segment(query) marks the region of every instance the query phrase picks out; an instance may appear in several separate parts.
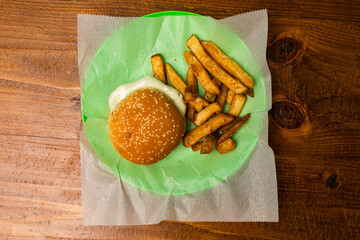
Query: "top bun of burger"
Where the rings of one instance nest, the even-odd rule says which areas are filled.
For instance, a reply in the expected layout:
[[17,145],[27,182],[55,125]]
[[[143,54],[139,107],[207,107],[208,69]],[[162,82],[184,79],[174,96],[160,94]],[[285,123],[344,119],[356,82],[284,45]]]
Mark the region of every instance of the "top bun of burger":
[[119,102],[109,115],[108,127],[111,141],[114,147],[122,157],[136,164],[147,165],[155,163],[159,161],[171,153],[181,141],[183,135],[185,131],[185,123],[182,115],[172,101],[162,92],[156,89],[143,89],[135,90]]

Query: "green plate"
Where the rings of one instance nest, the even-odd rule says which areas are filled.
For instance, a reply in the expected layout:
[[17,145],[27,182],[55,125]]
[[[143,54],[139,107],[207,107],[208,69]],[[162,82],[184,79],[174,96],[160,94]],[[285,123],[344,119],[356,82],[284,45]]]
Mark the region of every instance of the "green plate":
[[143,16],[144,17],[154,17],[171,16],[184,16],[188,15],[193,16],[203,16],[195,13],[180,11],[164,11],[162,12],[157,12],[153,13]]
[[[263,124],[264,116],[261,112],[266,111],[266,105],[264,83],[261,75],[248,48],[232,31],[210,18],[198,16],[185,16],[168,18],[163,16],[180,15],[195,15],[191,13],[177,12],[160,12],[145,16],[154,18],[142,18],[133,20],[113,33],[97,52],[88,69],[82,91],[82,111],[85,121],[84,125],[90,142],[98,155],[106,165],[124,181],[139,188],[152,192],[166,194],[182,194],[200,191],[228,178],[244,165],[257,143],[259,132]],[[134,164],[122,158],[113,148],[108,134],[107,121],[109,112],[108,99],[111,92],[121,84],[135,81],[147,75],[152,75],[152,69],[149,57],[156,53],[161,53],[166,61],[185,79],[188,67],[183,56],[183,51],[187,50],[186,41],[193,33],[203,40],[210,40],[217,44],[223,51],[239,63],[255,80],[255,98],[248,98],[241,115],[252,112],[251,119],[232,138],[237,141],[237,148],[232,152],[222,155],[215,151],[208,155],[202,155],[198,152],[194,152],[189,148],[184,148],[181,143],[169,156],[156,164],[145,166]],[[187,130],[193,129],[194,125],[188,121]],[[200,85],[200,95],[205,93]]]

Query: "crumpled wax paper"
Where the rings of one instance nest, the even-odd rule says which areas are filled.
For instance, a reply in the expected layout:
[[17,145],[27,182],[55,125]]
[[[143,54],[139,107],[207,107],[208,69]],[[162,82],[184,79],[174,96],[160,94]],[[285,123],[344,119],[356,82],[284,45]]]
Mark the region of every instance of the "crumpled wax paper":
[[[90,142],[86,130],[86,123],[81,135],[80,149],[81,153],[82,183],[82,193],[84,225],[133,225],[158,223],[162,220],[199,221],[278,221],[277,183],[274,156],[268,145],[268,131],[267,112],[271,106],[271,77],[266,61],[267,25],[267,10],[262,10],[238,15],[221,20],[217,20],[207,17],[204,21],[210,22],[212,36],[215,43],[222,42],[216,35],[217,31],[223,27],[229,29],[241,39],[251,53],[254,62],[250,65],[255,65],[263,85],[265,102],[264,107],[249,103],[249,108],[258,109],[251,115],[263,119],[262,125],[257,129],[256,134],[258,138],[255,148],[249,158],[236,173],[227,178],[204,190],[185,194],[173,194],[171,190],[166,194],[153,193],[140,189],[129,184],[112,171],[102,161]],[[100,69],[88,69],[96,53],[105,41],[121,28],[134,22],[148,24],[156,30],[151,37],[156,39],[160,32],[173,31],[167,23],[176,21],[176,30],[185,32],[190,23],[196,23],[200,17],[192,16],[149,18],[130,18],[84,15],[78,15],[78,55],[79,73],[82,92],[89,82],[86,74],[91,70],[96,72]],[[106,106],[90,109],[84,108],[84,101],[92,102],[88,96],[95,96],[102,95],[95,92],[87,95],[85,100],[82,94],[82,109],[83,113],[93,119],[102,118],[104,114],[109,112]],[[130,71],[132,66],[125,66],[129,71],[128,78],[135,80],[152,73],[147,66],[136,72]],[[181,62],[181,55],[173,53],[172,57]],[[130,31],[122,31],[121,34],[133,34],[134,29]],[[100,84],[99,91],[107,96],[107,92],[102,91]],[[184,75],[185,69],[180,69],[180,75]],[[243,66],[247,70],[252,66]],[[155,54],[136,52],[140,54]],[[112,86],[107,89],[115,88]]]

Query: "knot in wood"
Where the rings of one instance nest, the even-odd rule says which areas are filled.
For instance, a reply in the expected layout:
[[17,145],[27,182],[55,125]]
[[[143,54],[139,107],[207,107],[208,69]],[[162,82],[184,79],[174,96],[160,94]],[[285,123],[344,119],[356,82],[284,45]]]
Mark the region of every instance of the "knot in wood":
[[81,101],[79,96],[76,96],[72,98],[69,100],[73,103],[75,103],[75,105],[79,105]]
[[277,40],[270,45],[267,52],[268,58],[273,64],[278,65],[286,65],[292,62],[298,58],[301,54],[303,50],[303,46],[302,42],[290,37],[284,37]]
[[305,117],[299,107],[293,103],[288,101],[281,101],[274,103],[272,108],[271,113],[276,123],[281,127],[287,129],[293,129],[300,128],[304,121]]
[[339,183],[338,178],[336,174],[331,174],[333,175],[329,176],[326,182],[327,187],[332,188],[330,189],[334,189],[338,187]]

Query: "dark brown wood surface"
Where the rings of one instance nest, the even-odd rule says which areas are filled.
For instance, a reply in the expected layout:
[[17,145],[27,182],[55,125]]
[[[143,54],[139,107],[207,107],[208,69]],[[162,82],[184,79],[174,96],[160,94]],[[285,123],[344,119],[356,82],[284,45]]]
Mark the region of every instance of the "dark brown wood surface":
[[[220,1],[216,0],[199,1],[173,0],[168,2],[154,1],[90,1],[0,0],[0,239],[265,239],[360,239],[360,5],[358,1],[318,1],[314,0],[294,1]],[[165,221],[157,225],[132,227],[107,226],[91,227],[82,227],[81,184],[79,150],[79,134],[81,129],[80,92],[77,65],[77,13],[83,13],[122,16],[140,16],[158,11],[173,10],[188,11],[219,18],[263,8],[268,8],[269,22],[268,47],[267,56],[272,75],[273,108],[269,114],[269,142],[275,153],[277,169],[280,223],[233,223],[175,222]]]

